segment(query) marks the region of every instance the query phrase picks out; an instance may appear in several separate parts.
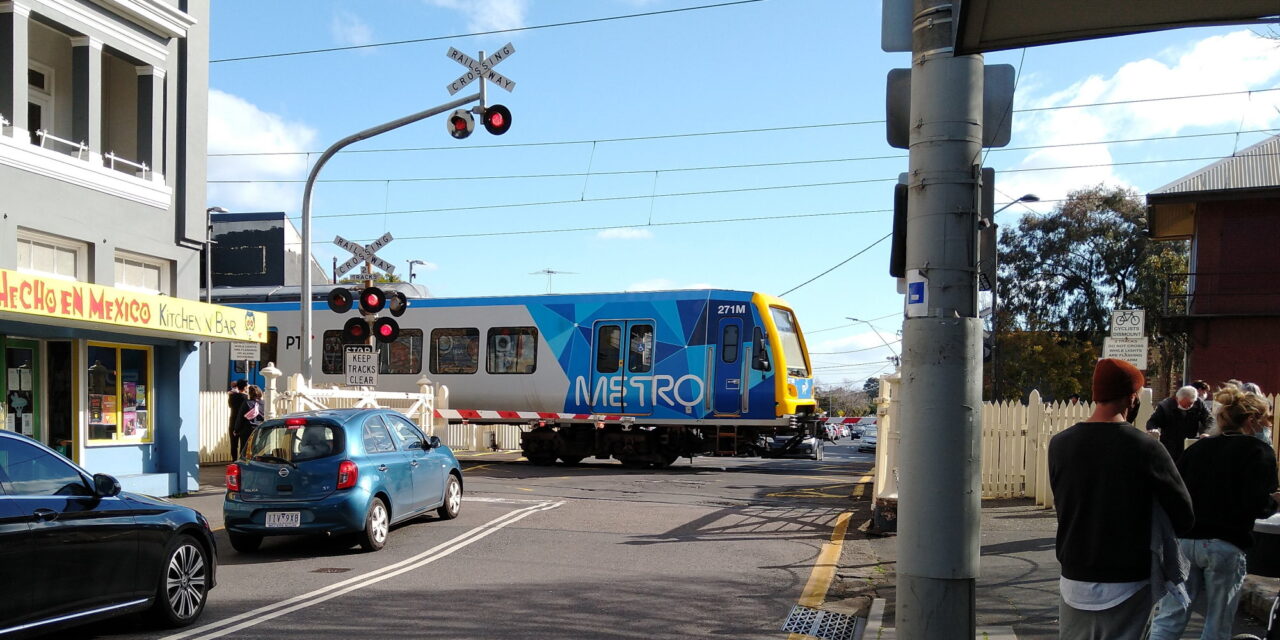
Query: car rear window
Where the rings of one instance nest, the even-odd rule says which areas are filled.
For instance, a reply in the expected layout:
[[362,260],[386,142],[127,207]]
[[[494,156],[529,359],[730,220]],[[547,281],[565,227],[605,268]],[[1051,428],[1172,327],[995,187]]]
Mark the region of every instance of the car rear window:
[[248,458],[269,461],[273,459],[300,462],[323,458],[343,453],[345,449],[344,431],[336,425],[321,423],[308,423],[300,425],[291,425],[284,422],[269,423],[259,426],[254,432],[248,447]]

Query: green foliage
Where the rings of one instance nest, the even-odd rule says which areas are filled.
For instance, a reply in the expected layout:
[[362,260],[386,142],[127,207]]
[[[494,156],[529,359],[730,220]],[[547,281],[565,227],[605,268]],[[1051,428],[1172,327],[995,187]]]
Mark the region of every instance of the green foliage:
[[1048,215],[1026,215],[1016,224],[1005,228],[1000,238],[999,300],[997,348],[999,352],[999,396],[1015,400],[1036,387],[1047,398],[1064,398],[1072,392],[1088,396],[1088,383],[1094,360],[1100,356],[1113,309],[1145,309],[1148,335],[1153,339],[1148,371],[1172,380],[1174,365],[1183,349],[1179,337],[1160,334],[1166,285],[1175,294],[1185,289],[1185,281],[1169,276],[1188,271],[1188,248],[1185,242],[1153,242],[1148,236],[1144,202],[1130,189],[1101,185],[1074,191]]

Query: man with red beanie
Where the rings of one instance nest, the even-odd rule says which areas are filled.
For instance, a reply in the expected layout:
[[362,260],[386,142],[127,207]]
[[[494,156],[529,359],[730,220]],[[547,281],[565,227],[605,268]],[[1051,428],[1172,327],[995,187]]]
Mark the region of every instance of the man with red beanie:
[[1192,501],[1166,448],[1124,419],[1127,411],[1135,405],[1145,381],[1142,373],[1126,361],[1102,358],[1095,367],[1092,384],[1094,410],[1089,420],[1068,428],[1050,439],[1048,455],[1049,476],[1058,515],[1056,551],[1061,567],[1060,638],[1064,640],[1086,639],[1139,639],[1155,601],[1151,585],[1152,567],[1153,504],[1160,505],[1176,533],[1186,532],[1194,523]]

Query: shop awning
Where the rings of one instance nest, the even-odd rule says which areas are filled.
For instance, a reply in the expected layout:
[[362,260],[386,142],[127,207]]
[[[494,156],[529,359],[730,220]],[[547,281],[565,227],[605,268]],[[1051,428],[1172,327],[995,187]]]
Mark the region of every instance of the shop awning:
[[0,269],[0,319],[189,341],[237,341],[267,343],[268,318],[265,313],[165,296],[142,293],[89,283],[70,281]]

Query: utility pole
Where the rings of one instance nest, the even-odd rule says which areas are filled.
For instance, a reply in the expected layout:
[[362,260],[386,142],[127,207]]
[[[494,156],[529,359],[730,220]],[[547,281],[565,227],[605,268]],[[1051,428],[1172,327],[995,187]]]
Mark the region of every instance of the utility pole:
[[906,259],[908,302],[904,327],[900,424],[896,635],[905,640],[973,639],[975,635],[975,591],[979,566],[980,492],[981,322],[977,316],[977,228],[983,112],[983,57],[953,55],[953,0],[913,0],[913,16]]

